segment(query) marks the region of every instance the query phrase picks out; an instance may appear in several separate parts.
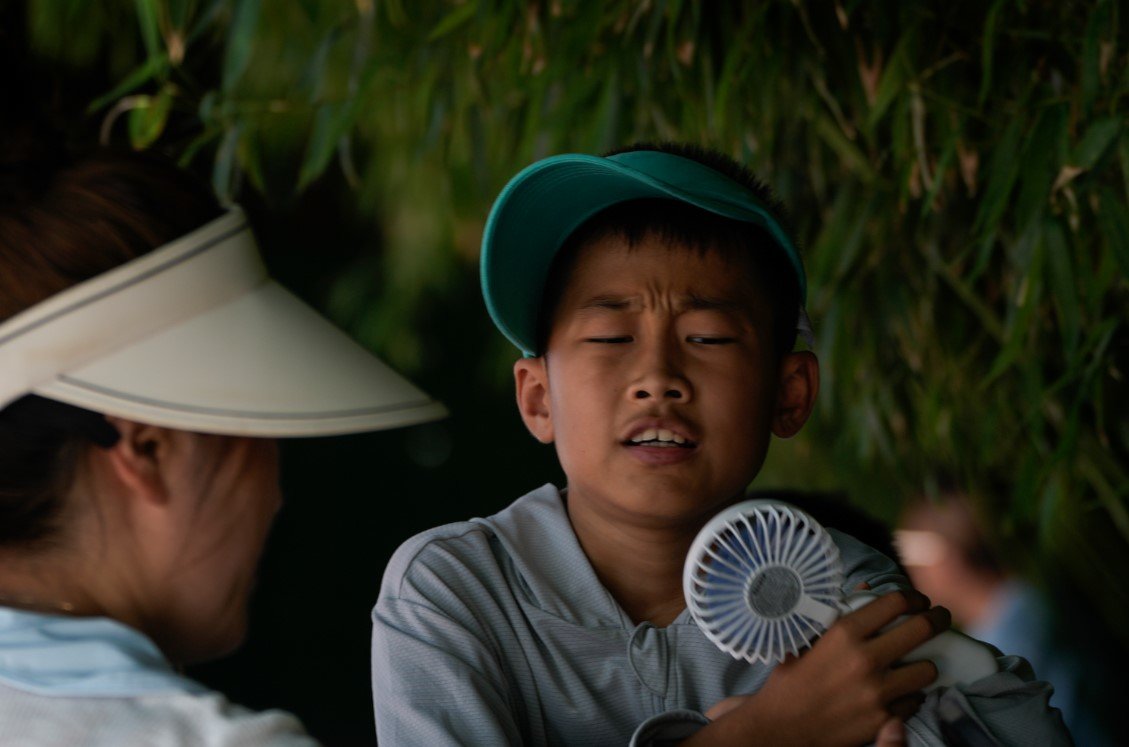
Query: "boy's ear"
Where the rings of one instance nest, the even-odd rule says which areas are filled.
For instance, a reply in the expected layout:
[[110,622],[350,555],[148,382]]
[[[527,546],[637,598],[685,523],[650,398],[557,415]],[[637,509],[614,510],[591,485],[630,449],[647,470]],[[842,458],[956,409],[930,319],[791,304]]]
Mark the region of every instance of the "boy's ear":
[[100,451],[104,457],[105,463],[112,477],[132,494],[149,503],[165,504],[171,495],[167,481],[168,464],[173,446],[173,433],[170,429],[143,424],[107,415],[107,419],[120,435],[119,440],[111,447]]
[[776,404],[772,422],[772,431],[777,437],[788,438],[794,435],[801,429],[813,410],[815,399],[819,389],[819,372],[818,361],[814,354],[809,351],[797,351],[785,355],[780,366],[780,376]]
[[515,394],[519,412],[528,430],[541,443],[552,443],[554,434],[549,396],[549,388],[546,362],[544,356],[533,358],[523,358],[514,363]]

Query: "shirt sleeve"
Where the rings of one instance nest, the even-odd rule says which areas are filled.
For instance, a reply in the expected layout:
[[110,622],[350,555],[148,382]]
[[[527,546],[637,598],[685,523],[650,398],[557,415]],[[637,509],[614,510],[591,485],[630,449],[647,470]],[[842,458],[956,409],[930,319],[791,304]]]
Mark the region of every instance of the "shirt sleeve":
[[965,740],[971,744],[1046,747],[1070,747],[1074,743],[1058,709],[1050,706],[1049,701],[1053,689],[1049,683],[1035,679],[1028,662],[1017,656],[1002,656],[998,658],[1000,671],[972,683],[951,688],[938,688],[930,693],[916,716],[907,722],[907,735],[910,743],[937,745],[952,743],[952,739],[945,740],[955,730],[960,728],[962,734],[979,734],[979,741]]
[[466,572],[447,562],[440,551],[419,557],[411,545],[400,548],[389,564],[374,612],[371,654],[374,712],[378,744],[398,745],[516,745],[522,743],[502,666],[487,644],[492,636],[475,622],[480,619],[461,593],[459,577]]
[[[1029,664],[1019,656],[997,656],[998,672],[971,683],[950,688],[937,688],[930,692],[916,715],[907,721],[907,742],[911,745],[937,746],[966,743],[974,747],[996,745],[1036,745],[1054,747],[1074,745],[1060,712],[1048,703],[1053,690],[1049,683],[1036,680]],[[850,593],[862,582],[866,582],[874,592],[883,593],[912,587],[892,559],[847,535],[831,530],[834,539],[839,547],[844,568],[844,593]]]
[[688,738],[710,722],[703,714],[692,710],[673,710],[656,715],[646,720],[637,728],[630,741],[629,747],[670,747]]

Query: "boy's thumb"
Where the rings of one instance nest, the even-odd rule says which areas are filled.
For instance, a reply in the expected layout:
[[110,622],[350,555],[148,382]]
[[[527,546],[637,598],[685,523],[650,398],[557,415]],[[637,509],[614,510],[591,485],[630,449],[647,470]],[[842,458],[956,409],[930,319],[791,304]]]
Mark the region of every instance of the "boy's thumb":
[[905,743],[905,729],[904,724],[901,719],[895,717],[885,722],[879,731],[875,743],[875,747],[902,747]]

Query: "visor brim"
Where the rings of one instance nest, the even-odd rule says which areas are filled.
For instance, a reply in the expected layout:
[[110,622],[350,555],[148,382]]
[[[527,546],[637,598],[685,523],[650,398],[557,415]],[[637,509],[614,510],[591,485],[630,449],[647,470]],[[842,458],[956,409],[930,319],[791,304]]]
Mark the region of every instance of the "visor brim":
[[245,295],[137,341],[35,387],[35,394],[103,413],[155,425],[207,433],[267,437],[325,436],[391,428],[438,419],[448,414],[444,408],[279,285],[270,280]]

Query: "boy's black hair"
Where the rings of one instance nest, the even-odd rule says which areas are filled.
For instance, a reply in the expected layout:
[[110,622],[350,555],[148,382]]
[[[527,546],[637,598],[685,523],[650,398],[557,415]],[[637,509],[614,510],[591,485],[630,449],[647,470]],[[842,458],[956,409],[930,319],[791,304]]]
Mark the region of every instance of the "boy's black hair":
[[[580,249],[610,235],[622,236],[632,248],[648,235],[655,235],[668,242],[701,251],[739,251],[752,262],[757,271],[756,283],[768,297],[773,314],[773,331],[776,354],[780,358],[794,347],[801,301],[799,282],[789,261],[774,239],[763,229],[747,222],[731,219],[673,199],[640,199],[623,202],[601,211],[586,221],[568,237],[553,259],[543,291],[537,323],[536,352],[540,355],[545,352],[552,323]],[[720,153],[693,145],[676,143],[641,143],[604,153],[604,157],[630,151],[653,150],[688,158],[711,168],[746,188],[771,209],[781,225],[787,226],[785,208],[769,188],[740,163]]]

